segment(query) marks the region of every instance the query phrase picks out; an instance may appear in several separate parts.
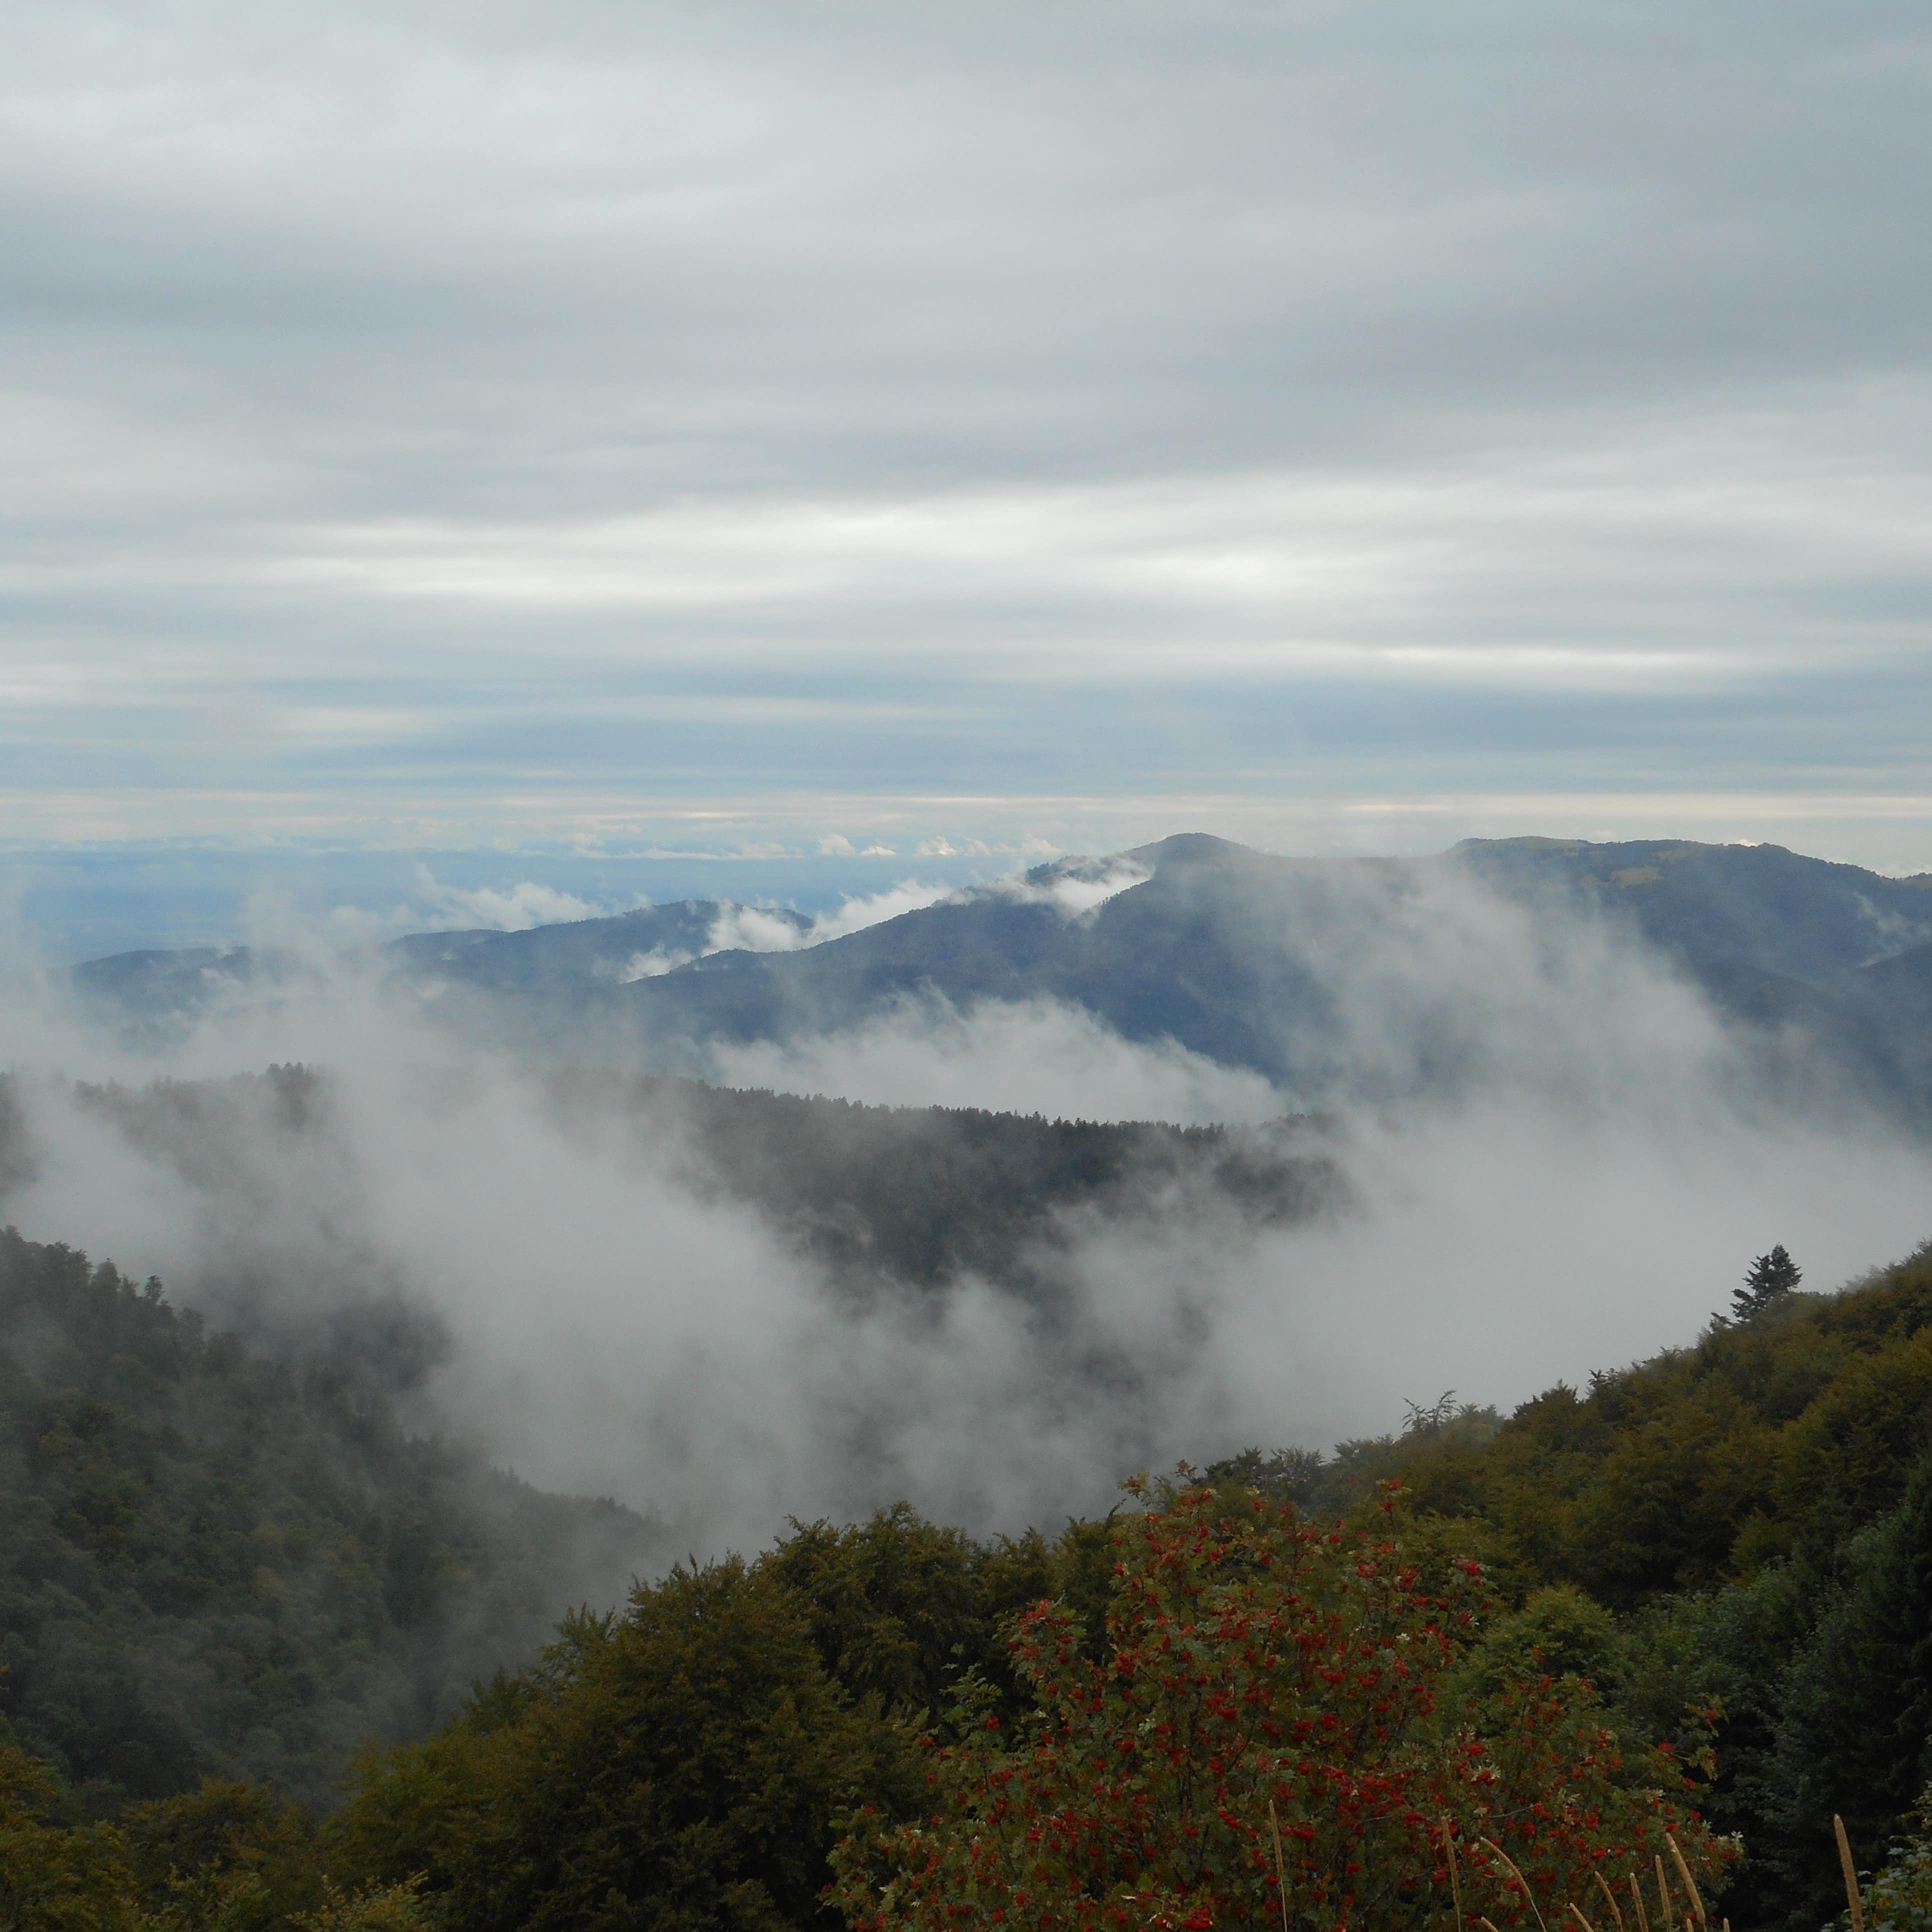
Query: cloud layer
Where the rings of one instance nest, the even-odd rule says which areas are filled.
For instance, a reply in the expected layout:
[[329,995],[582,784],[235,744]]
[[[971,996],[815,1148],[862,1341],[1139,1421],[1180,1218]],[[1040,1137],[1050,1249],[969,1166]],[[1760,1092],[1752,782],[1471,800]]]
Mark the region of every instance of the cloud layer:
[[1755,834],[1898,866],[1924,862],[1928,374],[1918,186],[1932,160],[1932,41],[1918,8],[1640,8],[1588,15],[1238,5],[669,9],[128,5],[91,0],[10,15],[0,43],[0,256],[6,280],[4,804],[18,837],[275,836],[459,844],[500,838],[1017,842],[1107,848],[1192,823],[1264,843],[1435,845],[1464,830]]

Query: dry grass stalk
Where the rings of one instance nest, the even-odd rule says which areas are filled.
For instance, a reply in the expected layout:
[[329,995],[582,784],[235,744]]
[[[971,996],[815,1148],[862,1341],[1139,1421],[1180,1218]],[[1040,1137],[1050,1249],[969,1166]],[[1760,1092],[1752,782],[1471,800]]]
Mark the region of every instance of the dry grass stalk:
[[1833,1824],[1849,1904],[1852,1932],[1863,1932],[1862,1903],[1848,1837],[1841,1816],[1834,1814]]
[[1624,1923],[1612,1890],[1600,1871],[1593,1873],[1594,1880],[1602,1892],[1618,1932],[1624,1932]]
[[1498,1932],[1498,1929],[1490,1919],[1486,1917],[1478,1916],[1478,1924],[1485,1929],[1485,1932]]
[[1463,1918],[1458,1867],[1454,1847],[1453,1832],[1448,1821],[1445,1818],[1443,1826],[1452,1894],[1458,1932],[1463,1932]]
[[[1280,1908],[1283,1932],[1289,1932],[1285,1862],[1276,1804],[1270,1796],[1268,1809],[1276,1868]],[[1458,1928],[1461,1931],[1460,1902],[1458,1898]]]
[[1706,1932],[1708,1932],[1707,1915],[1701,1896],[1689,1867],[1673,1835],[1666,1833],[1666,1843],[1691,1900],[1698,1926]]
[[1595,1932],[1595,1929],[1574,1901],[1569,1904],[1568,1910],[1575,1918],[1579,1925],[1583,1928],[1583,1932]]
[[1654,1856],[1655,1874],[1660,1904],[1660,1927],[1667,1928],[1670,1926],[1673,1914],[1663,1858],[1660,1853]]
[[1540,1932],[1549,1932],[1530,1888],[1518,1868],[1498,1845],[1486,1837],[1478,1840],[1502,1863],[1521,1888],[1535,1917]]
[[1631,1892],[1641,1932],[1649,1932],[1648,1922],[1641,1892],[1641,1889],[1634,1870],[1627,1874],[1628,1885]]

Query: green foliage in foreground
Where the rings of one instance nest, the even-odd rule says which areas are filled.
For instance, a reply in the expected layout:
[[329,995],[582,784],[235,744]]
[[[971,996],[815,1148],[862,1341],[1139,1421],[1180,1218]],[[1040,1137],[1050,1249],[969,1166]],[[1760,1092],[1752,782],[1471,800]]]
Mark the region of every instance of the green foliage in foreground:
[[[1898,1841],[1888,1846],[1882,1867],[1875,1874],[1860,1874],[1863,1922],[1870,1932],[1932,1932],[1932,1787],[1928,1787],[1914,1808]],[[1851,1932],[1849,1910],[1834,1922],[1831,1932]]]
[[[1084,1724],[1023,1654],[1028,1634],[1052,1633],[1053,1683],[1091,1682],[1096,1713],[1125,1712],[1114,1748],[1138,1736],[1138,1661],[1121,1648],[1136,1515],[985,1544],[897,1508],[860,1526],[800,1525],[774,1550],[640,1585],[619,1616],[577,1615],[529,1668],[491,1678],[431,1737],[358,1757],[344,1801],[325,1817],[248,1780],[180,1784],[142,1803],[106,1802],[98,1774],[64,1779],[44,1742],[50,1703],[0,1693],[20,1719],[0,1753],[0,1927],[382,1928],[803,1928],[839,1923],[824,1892],[844,1821],[870,1806],[869,1843],[910,1856],[898,1828],[931,1814],[934,1762],[921,1735],[969,1709],[1022,1748]],[[1491,1606],[1456,1630],[1432,1670],[1433,1708],[1413,1740],[1463,1736],[1516,1749],[1531,1709],[1587,1726],[1537,1774],[1574,1782],[1675,1763],[1712,1829],[1742,1838],[1721,1907],[1738,1928],[1812,1932],[1842,1906],[1830,1820],[1841,1813],[1871,1880],[1871,1928],[1928,1923],[1925,1788],[1932,1774],[1932,1248],[1830,1298],[1786,1289],[1688,1348],[1536,1398],[1507,1419],[1449,1400],[1413,1411],[1406,1430],[1336,1452],[1247,1453],[1208,1474],[1208,1516],[1265,1510],[1293,1524],[1358,1523],[1381,1481],[1406,1490],[1391,1555],[1422,1597],[1448,1597],[1456,1563],[1478,1562]],[[166,1455],[211,1455],[169,1446],[164,1376],[157,1397],[120,1383],[104,1462],[66,1447],[58,1404],[10,1451],[31,1479],[10,1507],[36,1535],[52,1526],[99,1569],[100,1601],[121,1601],[166,1688],[168,1610],[136,1587],[161,1532],[100,1500],[142,1493],[108,1480],[146,1467],[166,1496]],[[140,1292],[70,1261],[49,1290],[141,1334],[176,1334]],[[1161,1907],[1177,1924],[1247,1924],[1267,1874],[1179,1910],[1191,1877]],[[1436,1912],[1424,1829],[1393,1896]],[[968,1835],[944,1852],[973,1885],[1010,1884]],[[287,1654],[344,1642],[341,1628],[284,1618]],[[1262,1850],[1245,1811],[1230,1831],[1240,1859]],[[1008,1763],[980,1738],[970,1762],[1004,1776]],[[951,1816],[970,1824],[980,1800],[953,1792]],[[1088,1855],[1066,1839],[1067,1872]]]
[[[1459,1554],[1460,1534],[1403,1516],[1342,1536],[1250,1497],[1231,1508],[1213,1490],[1190,1490],[1106,1528],[1112,1573],[1100,1646],[1079,1604],[1091,1578],[1093,1531],[981,1546],[897,1509],[843,1531],[812,1525],[752,1563],[734,1558],[637,1587],[622,1616],[576,1616],[532,1669],[478,1687],[460,1718],[424,1743],[364,1755],[346,1803],[320,1825],[254,1786],[222,1785],[130,1809],[116,1825],[61,1822],[58,1785],[14,1754],[32,1790],[0,1803],[0,1822],[20,1841],[21,1924],[266,1932],[278,1928],[596,1928],[597,1932],[772,1932],[842,1922],[827,1893],[833,1847],[855,1816],[910,1826],[927,1811],[936,1753],[916,1698],[932,1684],[1024,1756],[1093,1699],[1092,1748],[1119,1769],[1131,1832],[1142,1774],[1120,1754],[1135,1739],[1163,1767],[1154,1812],[1216,1832],[1212,1880],[1177,1862],[1189,1927],[1250,1923],[1246,1900],[1268,1902],[1258,1837],[1273,1778],[1303,1882],[1402,1900],[1404,1923],[1441,1920],[1434,1820],[1454,1811],[1467,1876],[1504,1927],[1528,1918],[1480,1834],[1496,1834],[1534,1886],[1569,1896],[1600,1843],[1635,1854],[1671,1824],[1708,1879],[1726,1855],[1683,1810],[1695,1770],[1622,1744],[1578,1676],[1550,1681],[1520,1618],[1484,1637],[1481,1565]],[[1221,1739],[1264,1689],[1276,1772],[1233,1763]],[[1310,1652],[1300,1635],[1312,1610],[1328,1648]],[[1214,1822],[1234,1802],[1243,1814],[1233,1837]],[[1040,1633],[1052,1631],[1052,1666],[1042,1671]],[[1077,1752],[1064,1768],[1084,1790]]]
[[1004,1625],[1022,1606],[1049,1595],[1092,1608],[1106,1526],[1078,1526],[1055,1546],[1036,1536],[986,1546],[898,1508],[851,1528],[807,1525],[754,1563],[734,1558],[637,1586],[622,1616],[577,1614],[530,1670],[478,1685],[458,1718],[424,1744],[364,1754],[348,1801],[320,1824],[254,1785],[226,1784],[132,1808],[114,1826],[88,1826],[48,1769],[12,1753],[38,1796],[5,1808],[34,1838],[35,1868],[106,1916],[75,1924],[218,1926],[241,1932],[286,1926],[777,1928],[841,1922],[821,1899],[837,1817],[858,1801],[900,1811],[917,1802],[919,1783],[909,1719],[964,1670],[1008,1674]]
[[1828,1918],[1840,1895],[1830,1820],[1839,1813],[1866,1858],[1899,1834],[1932,1762],[1932,1244],[1830,1297],[1778,1288],[1747,1319],[1714,1322],[1696,1346],[1537,1396],[1507,1420],[1446,1402],[1414,1412],[1402,1436],[1343,1445],[1335,1457],[1250,1454],[1220,1468],[1221,1480],[1292,1490],[1316,1508],[1340,1508],[1372,1479],[1399,1476],[1418,1509],[1478,1526],[1498,1581],[1540,1612],[1556,1587],[1570,1593],[1573,1609],[1556,1655],[1572,1646],[1630,1731],[1688,1742],[1714,1711],[1720,1772],[1708,1804],[1714,1822],[1741,1834],[1749,1855],[1725,1902],[1734,1923],[1812,1928]]
[[1670,1754],[1631,1746],[1604,1724],[1592,1688],[1574,1674],[1551,1679],[1539,1655],[1514,1671],[1506,1644],[1474,1671],[1456,1671],[1488,1607],[1480,1563],[1445,1557],[1442,1540],[1407,1521],[1392,1491],[1346,1524],[1308,1522],[1294,1509],[1198,1488],[1156,1494],[1157,1506],[1121,1525],[1105,1657],[1084,1656],[1078,1624],[1065,1606],[1042,1603],[1019,1621],[1012,1652],[1034,1697],[1025,1723],[1003,1724],[988,1686],[967,1679],[944,1738],[921,1742],[930,1794],[909,1820],[865,1809],[835,1856],[838,1899],[857,1932],[944,1932],[962,1922],[1015,1923],[1047,1932],[1270,1925],[1318,1932],[1352,1923],[1450,1932],[1463,1920],[1458,1886],[1502,1927],[1566,1922],[1572,1908],[1596,1907],[1595,1874],[1642,1867],[1670,1848],[1708,1887],[1736,1853],[1710,1834],[1685,1801],[1697,1783]]
[[626,1618],[578,1618],[533,1673],[478,1700],[464,1720],[432,1743],[367,1760],[356,1796],[327,1830],[330,1854],[347,1868],[398,1882],[423,1874],[441,1922],[484,1931],[536,1924],[775,1927],[803,1923],[816,1912],[831,1819],[853,1792],[890,1792],[898,1743],[870,1706],[842,1697],[820,1663],[801,1602],[769,1568],[734,1560],[698,1570],[676,1570],[656,1588],[638,1591]]

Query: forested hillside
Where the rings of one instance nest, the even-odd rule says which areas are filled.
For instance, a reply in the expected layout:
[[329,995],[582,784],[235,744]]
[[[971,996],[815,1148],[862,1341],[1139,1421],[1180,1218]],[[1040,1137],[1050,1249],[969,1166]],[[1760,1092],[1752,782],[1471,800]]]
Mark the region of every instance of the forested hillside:
[[646,1540],[646,1525],[619,1505],[542,1496],[458,1444],[406,1435],[386,1400],[340,1363],[273,1364],[170,1306],[155,1281],[142,1286],[65,1247],[31,1243],[0,1230],[0,1706],[18,1739],[55,1765],[95,1811],[189,1788],[206,1776],[262,1779],[307,1803],[326,1801],[348,1756],[365,1738],[416,1736],[451,1712],[473,1677],[528,1657],[562,1610],[586,1592],[614,1594]]
[[1113,1226],[1214,1209],[1256,1226],[1291,1225],[1348,1205],[1351,1194],[1322,1122],[1291,1117],[1256,1127],[1056,1119],[968,1108],[869,1106],[837,1098],[721,1088],[676,1078],[602,1078],[574,1074],[556,1076],[549,1090],[567,1112],[594,1102],[673,1130],[698,1180],[758,1208],[828,1266],[931,1288],[970,1272],[1040,1292],[1042,1252],[1062,1244],[1072,1218],[1083,1214]]
[[1446,1402],[1416,1413],[1402,1435],[1343,1445],[1334,1457],[1251,1454],[1217,1469],[1218,1479],[1252,1484],[1325,1515],[1380,1479],[1400,1478],[1420,1511],[1472,1525],[1502,1588],[1528,1603],[1565,1666],[1587,1670],[1638,1727],[1672,1735],[1687,1709],[1716,1709],[1719,1775],[1708,1802],[1714,1820],[1743,1834],[1748,1856],[1726,1906],[1738,1922],[1815,1925],[1834,1898],[1829,1821],[1840,1812],[1868,1858],[1880,1853],[1932,1775],[1932,1243],[1838,1294],[1784,1293],[1743,1319],[1716,1319],[1696,1346],[1541,1394],[1506,1420]]
[[[763,1556],[684,1568],[634,1590],[620,1614],[574,1613],[537,1664],[482,1682],[433,1738],[363,1754],[338,1809],[314,1804],[352,1685],[398,1734],[421,1726],[463,1654],[447,1597],[422,1580],[460,1564],[513,1600],[526,1578],[449,1499],[448,1452],[409,1443],[343,1397],[250,1361],[110,1272],[9,1238],[10,1504],[38,1544],[9,1570],[10,1732],[1,1821],[23,1870],[103,1900],[101,1924],[571,1926],[938,1928],[976,1896],[1017,1922],[1099,1926],[1126,1886],[1161,1924],[1279,1924],[1284,1880],[1291,1925],[1455,1923],[1446,1831],[1468,1902],[1500,1928],[1526,1927],[1666,1858],[1666,1830],[1732,1924],[1801,1932],[1839,1909],[1834,1812],[1868,1872],[1900,1838],[1932,1767],[1932,1245],[1836,1294],[1803,1293],[1774,1268],[1694,1346],[1540,1394],[1506,1418],[1442,1400],[1389,1436],[1234,1460],[1132,1495],[1110,1520],[979,1542],[897,1507],[860,1526],[801,1525]],[[119,1658],[132,1717],[165,1741],[192,1663],[252,1705],[132,1775],[91,1749],[59,1685],[76,1625]],[[309,1802],[292,1811],[268,1787],[232,1784],[122,1808],[213,1769],[266,1772]],[[294,1449],[248,1447],[249,1403],[273,1400]],[[1932,1854],[1908,1850],[1888,1879],[1896,1916]],[[248,1760],[248,1740],[278,1725],[310,1754]],[[220,1512],[241,1471],[256,1514],[232,1526]],[[1094,1906],[1030,1917],[1042,1885]],[[91,1785],[70,1796],[19,1744]],[[187,1391],[206,1382],[209,1423],[187,1426]],[[418,1516],[383,1510],[406,1469]]]

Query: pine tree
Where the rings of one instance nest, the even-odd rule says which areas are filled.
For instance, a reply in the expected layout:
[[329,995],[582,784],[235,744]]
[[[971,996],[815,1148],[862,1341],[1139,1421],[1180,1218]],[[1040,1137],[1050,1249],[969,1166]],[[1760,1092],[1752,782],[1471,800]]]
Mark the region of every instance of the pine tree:
[[1768,1821],[1760,1852],[1782,1876],[1790,1932],[1819,1924],[1833,1900],[1828,1820],[1840,1813],[1862,1858],[1873,1862],[1899,1832],[1925,1782],[1932,1738],[1932,1455],[1916,1465],[1900,1505],[1847,1546],[1849,1578],[1785,1676],[1774,1758],[1766,1778]]
[[1732,1318],[1744,1321],[1757,1314],[1796,1288],[1803,1275],[1781,1244],[1774,1246],[1768,1253],[1757,1257],[1744,1280],[1743,1286],[1732,1292]]

